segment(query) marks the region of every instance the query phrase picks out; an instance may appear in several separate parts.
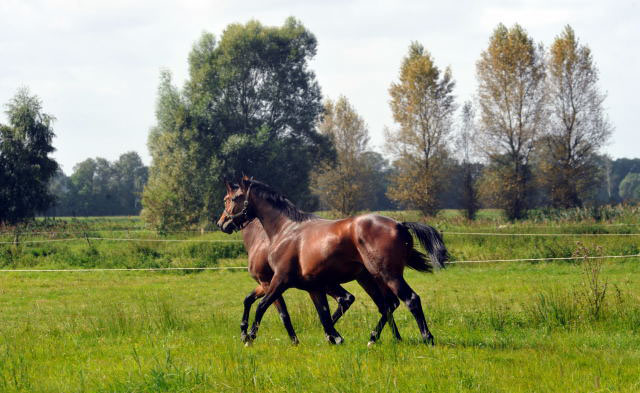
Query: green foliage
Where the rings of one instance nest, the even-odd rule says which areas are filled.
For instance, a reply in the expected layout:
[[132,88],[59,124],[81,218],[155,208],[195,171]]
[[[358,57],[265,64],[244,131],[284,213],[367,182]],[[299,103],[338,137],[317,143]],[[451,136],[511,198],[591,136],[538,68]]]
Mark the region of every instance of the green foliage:
[[615,160],[610,160],[604,166],[607,173],[608,182],[606,184],[609,198],[611,199],[606,202],[611,203],[618,203],[622,201],[622,199],[619,194],[619,185],[628,173],[640,173],[640,159],[619,158]]
[[98,216],[121,215],[138,215],[141,209],[141,196],[144,184],[146,184],[148,175],[148,168],[144,166],[140,157],[136,152],[128,152],[121,155],[118,160],[111,162],[103,158],[87,159],[74,166],[72,175],[68,178],[61,170],[57,173],[50,185],[50,189],[56,198],[56,205],[46,213],[49,215],[64,216]]
[[619,194],[622,199],[627,201],[640,202],[640,173],[628,173],[621,182],[619,186]]
[[308,69],[308,62],[316,55],[316,38],[294,18],[288,18],[282,27],[267,27],[255,21],[227,26],[219,41],[211,34],[205,32],[189,54],[189,77],[183,90],[173,87],[169,72],[163,72],[159,89],[156,113],[157,122],[149,136],[149,146],[153,161],[143,199],[143,218],[156,228],[174,228],[208,223],[220,209],[223,192],[221,181],[224,177],[233,178],[244,172],[283,190],[303,208],[312,207],[314,200],[309,191],[309,173],[314,163],[331,154],[330,142],[314,129],[322,110],[320,90],[313,72]]
[[13,224],[34,217],[36,213],[46,211],[53,203],[54,199],[48,189],[48,183],[58,169],[58,165],[49,155],[55,150],[52,145],[54,134],[52,127],[53,117],[42,112],[42,104],[39,98],[32,94],[26,89],[20,89],[7,105],[8,126],[0,124],[0,224],[4,223]]
[[368,191],[367,201],[364,205],[365,208],[372,210],[388,210],[397,208],[396,204],[390,200],[386,193],[390,185],[390,181],[393,172],[393,168],[383,155],[375,151],[370,150],[363,153],[362,158],[364,162],[363,165],[368,169],[366,173],[369,178],[367,182],[369,186]]
[[510,155],[506,154],[502,156],[494,156],[491,162],[485,166],[478,184],[479,188],[479,193],[484,202],[485,206],[499,207],[504,209],[505,213],[510,220],[521,219],[525,217],[528,208],[532,207],[532,193],[533,185],[531,179],[532,175],[530,166],[529,165],[519,161],[514,164]]
[[615,220],[621,222],[634,223],[640,214],[640,208],[631,206],[619,205],[603,205],[597,206],[567,209],[549,208],[534,209],[528,212],[528,220],[541,223],[551,222],[594,222]]

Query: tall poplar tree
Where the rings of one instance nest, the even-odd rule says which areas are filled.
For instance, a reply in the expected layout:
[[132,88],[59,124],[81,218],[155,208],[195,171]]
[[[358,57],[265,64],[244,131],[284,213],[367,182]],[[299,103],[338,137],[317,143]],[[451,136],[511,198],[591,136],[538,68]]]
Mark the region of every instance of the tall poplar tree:
[[604,114],[603,103],[605,96],[598,88],[598,71],[593,61],[591,51],[588,47],[579,43],[571,26],[566,26],[562,33],[553,41],[548,58],[548,77],[550,112],[550,122],[549,133],[544,139],[543,149],[544,153],[541,161],[542,181],[548,188],[553,206],[563,208],[581,206],[585,197],[598,181],[597,155],[600,149],[611,135],[612,129]]
[[533,40],[522,27],[516,24],[510,29],[499,23],[490,39],[488,48],[483,52],[476,66],[478,85],[478,102],[480,117],[478,137],[479,145],[489,160],[482,183],[483,194],[494,204],[505,209],[508,219],[519,219],[525,215],[529,204],[531,181],[530,161],[535,144],[540,136],[544,133],[546,117],[545,110],[545,75],[544,52],[541,45],[536,45]]
[[462,188],[460,191],[460,201],[465,212],[467,218],[473,220],[480,206],[479,204],[477,187],[478,169],[478,165],[472,162],[472,158],[474,154],[475,122],[475,112],[471,101],[466,101],[462,108],[460,129],[456,142],[456,149],[461,161],[462,177]]
[[447,153],[447,139],[452,129],[452,116],[456,107],[453,93],[454,83],[449,67],[443,73],[435,64],[431,55],[421,44],[415,42],[410,45],[408,54],[404,59],[401,66],[399,80],[391,85],[390,90],[391,100],[390,104],[394,119],[399,126],[397,130],[386,130],[386,148],[395,158],[394,165],[395,169],[388,192],[389,197],[406,207],[419,209],[424,215],[434,215],[439,207],[439,194],[442,188],[444,172],[444,163]]

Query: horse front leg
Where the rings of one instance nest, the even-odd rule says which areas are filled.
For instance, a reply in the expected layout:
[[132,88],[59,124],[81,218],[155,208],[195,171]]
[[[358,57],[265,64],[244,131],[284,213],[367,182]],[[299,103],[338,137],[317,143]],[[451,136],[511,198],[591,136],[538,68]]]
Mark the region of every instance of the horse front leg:
[[246,342],[248,325],[248,321],[251,307],[256,300],[263,297],[266,294],[262,285],[258,285],[250,294],[246,296],[243,303],[244,307],[243,314],[240,327],[241,327],[241,338],[243,342]]
[[309,293],[318,313],[319,317],[324,329],[326,337],[329,343],[334,344],[340,344],[344,342],[344,340],[341,336],[335,329],[329,311],[329,306],[327,300],[326,293],[323,291],[309,291]]
[[265,295],[256,308],[255,317],[251,328],[244,341],[245,343],[249,344],[256,338],[258,329],[265,312],[274,301],[281,297],[282,293],[287,289],[284,278],[274,274],[268,289],[266,291]]

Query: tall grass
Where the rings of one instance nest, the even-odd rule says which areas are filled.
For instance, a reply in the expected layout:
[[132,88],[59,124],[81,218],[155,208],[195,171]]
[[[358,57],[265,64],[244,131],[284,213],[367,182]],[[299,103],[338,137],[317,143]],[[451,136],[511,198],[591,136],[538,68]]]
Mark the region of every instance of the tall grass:
[[[430,275],[405,271],[406,280],[420,294],[428,323],[436,338],[436,348],[422,346],[415,320],[403,305],[394,314],[404,340],[395,344],[386,328],[378,345],[367,348],[368,334],[378,320],[377,309],[362,289],[354,283],[345,284],[358,300],[336,326],[347,341],[343,346],[328,346],[309,295],[293,289],[284,293],[301,345],[292,347],[276,312],[267,311],[254,346],[246,349],[238,337],[243,298],[255,285],[245,272],[204,272],[195,274],[132,272],[76,273],[30,273],[0,272],[0,392],[379,392],[436,391],[441,392],[596,391],[637,392],[640,386],[640,260],[588,260],[586,255],[638,253],[638,237],[508,237],[456,236],[445,231],[527,232],[602,233],[636,230],[622,226],[607,226],[591,220],[547,222],[544,228],[535,220],[506,225],[494,211],[476,223],[468,223],[449,211],[429,222],[445,232],[445,240],[454,260],[576,256],[576,260],[559,262],[454,265]],[[66,267],[211,266],[247,264],[241,243],[167,243],[80,241],[0,246],[1,267]],[[140,222],[130,221],[88,220],[86,230],[96,237],[125,237],[145,239],[230,239],[222,233],[197,233],[109,232]],[[411,211],[398,219],[415,221]],[[21,239],[52,236],[33,233]]]
[[640,268],[631,264],[606,264],[603,270],[612,288],[596,321],[572,294],[583,283],[581,265],[549,263],[467,269],[455,267],[429,275],[407,272],[407,281],[420,293],[430,327],[436,336],[436,348],[421,345],[417,328],[411,314],[401,306],[395,317],[405,340],[396,344],[385,329],[380,344],[367,349],[368,334],[378,318],[374,305],[357,285],[347,284],[347,289],[356,295],[357,301],[337,326],[348,342],[343,346],[328,346],[308,295],[292,289],[285,294],[301,344],[297,347],[291,346],[276,312],[267,312],[254,347],[244,348],[238,336],[243,297],[254,286],[246,274],[220,272],[191,275],[135,273],[116,273],[0,276],[0,391],[13,392],[149,392],[153,391],[230,392],[340,391],[345,392],[430,391],[460,392],[531,391],[596,391],[594,379],[612,391],[634,391],[640,382],[637,371],[640,366],[640,334],[638,330],[640,283],[627,278],[640,274]]

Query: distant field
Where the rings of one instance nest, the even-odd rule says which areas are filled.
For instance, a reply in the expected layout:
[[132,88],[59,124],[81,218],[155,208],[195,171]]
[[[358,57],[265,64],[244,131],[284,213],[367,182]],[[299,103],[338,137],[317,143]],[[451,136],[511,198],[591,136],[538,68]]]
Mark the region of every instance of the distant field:
[[[245,348],[238,337],[243,297],[253,288],[253,282],[244,271],[155,272],[18,273],[6,270],[30,268],[153,267],[192,267],[245,266],[244,250],[237,235],[230,236],[217,232],[181,232],[161,234],[151,231],[138,231],[144,226],[136,217],[71,220],[62,228],[20,234],[16,247],[14,234],[2,233],[0,241],[0,279],[0,392],[311,392],[497,392],[640,391],[640,258],[602,260],[599,282],[607,288],[598,312],[594,310],[584,263],[575,260],[537,263],[521,262],[453,265],[432,275],[407,271],[406,278],[420,295],[437,344],[433,349],[418,343],[419,332],[409,312],[402,306],[395,314],[405,341],[395,344],[386,329],[380,344],[367,349],[367,338],[378,317],[373,304],[356,284],[346,286],[358,299],[337,327],[347,341],[345,345],[333,347],[326,344],[315,310],[306,294],[292,289],[285,294],[301,344],[292,348],[276,313],[268,311],[254,347]],[[454,261],[571,256],[580,245],[592,255],[627,255],[640,253],[640,236],[586,236],[582,234],[631,234],[640,232],[636,216],[630,215],[607,221],[557,219],[553,221],[530,220],[513,224],[505,222],[498,211],[483,211],[478,222],[468,223],[456,211],[446,211],[428,222],[443,231]],[[574,235],[557,237],[470,235],[461,233],[562,233]],[[421,219],[416,212],[386,212],[404,221]],[[93,240],[89,238],[135,239],[139,241]],[[47,243],[27,243],[38,240],[65,240]],[[187,242],[158,242],[154,240],[191,240]]]

